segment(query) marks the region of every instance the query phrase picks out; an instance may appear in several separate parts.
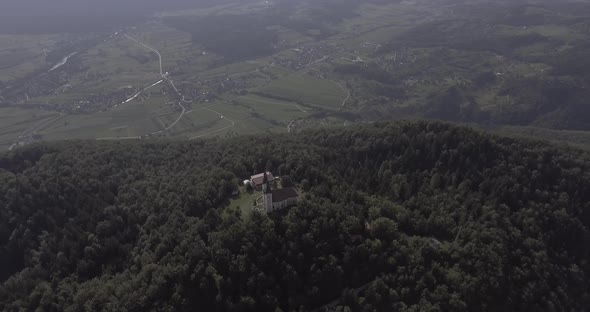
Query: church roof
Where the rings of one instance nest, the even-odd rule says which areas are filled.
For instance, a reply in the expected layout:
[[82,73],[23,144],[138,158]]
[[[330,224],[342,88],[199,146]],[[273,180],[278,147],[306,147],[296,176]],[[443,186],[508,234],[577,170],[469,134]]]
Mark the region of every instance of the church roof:
[[272,199],[274,203],[278,202],[282,202],[288,199],[295,198],[299,196],[297,192],[294,188],[290,187],[288,188],[279,189],[275,190],[272,190]]
[[[261,185],[263,182],[264,177],[264,173],[262,173],[255,175],[251,176],[251,181],[255,186],[257,185]],[[269,181],[275,180],[271,172],[267,172],[267,177]]]

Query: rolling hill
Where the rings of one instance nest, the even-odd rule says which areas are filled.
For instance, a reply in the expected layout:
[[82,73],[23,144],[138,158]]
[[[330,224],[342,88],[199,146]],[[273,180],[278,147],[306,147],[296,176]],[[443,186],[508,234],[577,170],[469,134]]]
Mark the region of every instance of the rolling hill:
[[[426,122],[399,122],[306,131],[289,135],[261,135],[188,142],[158,141],[102,142],[86,141],[34,144],[0,156],[0,310],[87,311],[311,311],[437,310],[444,311],[528,311],[583,310],[590,302],[588,279],[590,272],[590,182],[588,154],[577,150],[559,148],[543,142],[505,138],[447,124]],[[299,206],[268,215],[252,210],[252,203],[231,198],[238,182],[267,168],[279,176],[289,176],[303,194]]]

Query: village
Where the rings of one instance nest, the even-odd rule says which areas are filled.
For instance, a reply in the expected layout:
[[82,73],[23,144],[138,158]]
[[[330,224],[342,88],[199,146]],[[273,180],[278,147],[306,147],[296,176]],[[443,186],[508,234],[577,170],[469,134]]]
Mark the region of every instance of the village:
[[333,45],[325,43],[312,43],[293,48],[289,51],[296,53],[287,57],[275,57],[277,64],[295,71],[303,69],[309,66],[325,60],[341,51],[342,50]]

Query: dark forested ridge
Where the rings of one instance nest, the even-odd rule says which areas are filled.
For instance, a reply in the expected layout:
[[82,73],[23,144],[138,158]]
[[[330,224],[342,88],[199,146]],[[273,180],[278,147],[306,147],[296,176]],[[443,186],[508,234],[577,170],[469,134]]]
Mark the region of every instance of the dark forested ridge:
[[[441,123],[414,122],[377,124],[329,130],[315,130],[293,135],[268,135],[193,142],[72,142],[32,145],[0,157],[0,311],[304,311],[315,310],[354,311],[561,311],[581,311],[589,306],[590,157],[580,151],[559,149],[544,143],[503,138]],[[238,181],[264,169],[288,176],[304,190],[303,201],[295,208],[270,216],[256,212],[247,216],[226,204]]]

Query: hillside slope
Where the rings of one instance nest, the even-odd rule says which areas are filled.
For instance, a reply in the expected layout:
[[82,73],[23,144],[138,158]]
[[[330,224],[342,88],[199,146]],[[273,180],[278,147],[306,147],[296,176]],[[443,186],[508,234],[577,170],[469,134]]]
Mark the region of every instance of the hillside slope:
[[[561,150],[544,143],[489,136],[469,129],[438,123],[415,122],[378,124],[277,136],[265,135],[195,142],[71,142],[31,145],[0,157],[0,310],[5,311],[255,311],[281,311],[336,310],[345,305],[352,311],[481,310],[493,311],[580,310],[589,306],[590,180],[588,155],[574,150]],[[269,215],[256,212],[247,215],[227,204],[237,182],[267,168],[279,175],[289,175],[304,192],[302,203],[288,211]]]

